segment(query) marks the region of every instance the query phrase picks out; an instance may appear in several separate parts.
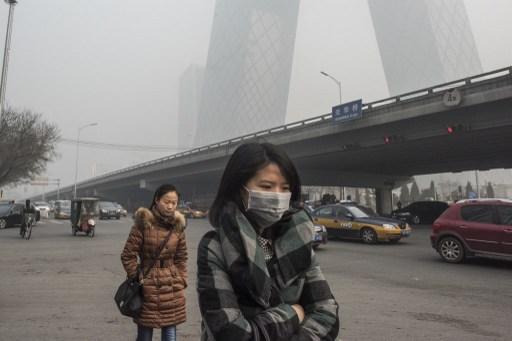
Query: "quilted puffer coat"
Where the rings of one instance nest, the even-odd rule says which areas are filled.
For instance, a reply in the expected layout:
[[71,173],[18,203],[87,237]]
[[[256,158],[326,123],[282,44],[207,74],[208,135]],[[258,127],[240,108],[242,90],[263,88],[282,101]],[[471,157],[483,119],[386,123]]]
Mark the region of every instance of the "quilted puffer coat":
[[[176,211],[175,216],[175,226],[171,228],[171,235],[157,260],[144,279],[143,284],[144,301],[142,311],[139,317],[135,319],[136,323],[146,327],[157,328],[180,324],[186,321],[185,289],[187,285],[187,250],[184,230],[186,222],[184,216]],[[138,260],[142,254],[144,272],[146,271],[159,247],[166,237],[170,229],[159,224],[149,209],[139,208],[135,213],[134,217],[135,223],[131,230],[121,255],[121,260],[129,278],[137,276]]]

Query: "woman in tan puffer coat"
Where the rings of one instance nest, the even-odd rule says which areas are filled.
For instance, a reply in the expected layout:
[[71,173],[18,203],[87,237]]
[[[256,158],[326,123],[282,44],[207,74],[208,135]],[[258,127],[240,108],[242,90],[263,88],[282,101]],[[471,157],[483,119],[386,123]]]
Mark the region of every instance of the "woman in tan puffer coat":
[[[162,328],[162,341],[176,341],[176,325],[186,321],[185,292],[187,285],[187,250],[184,230],[186,225],[185,217],[176,210],[179,198],[176,188],[171,185],[162,185],[156,191],[149,209],[139,208],[134,215],[135,223],[131,230],[121,255],[121,260],[128,276],[132,278],[138,275],[138,268],[142,258],[142,270],[147,273],[143,281],[143,290],[144,302],[140,316],[134,320],[138,327],[137,341],[152,340],[153,328]],[[169,233],[171,233],[169,239],[149,271],[148,270],[160,246],[165,240]]]

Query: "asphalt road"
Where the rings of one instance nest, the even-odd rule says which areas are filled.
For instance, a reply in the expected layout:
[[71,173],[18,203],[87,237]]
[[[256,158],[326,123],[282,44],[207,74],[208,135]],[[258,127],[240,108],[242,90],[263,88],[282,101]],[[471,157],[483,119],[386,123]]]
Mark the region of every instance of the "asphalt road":
[[[512,263],[494,260],[475,260],[459,265],[444,264],[428,244],[429,226],[415,227],[410,238],[396,245],[366,245],[356,242],[331,241],[317,252],[324,273],[341,307],[342,330],[341,335],[343,340],[512,340]],[[0,231],[0,340],[135,340],[135,327],[132,321],[118,314],[112,296],[125,275],[119,257],[131,224],[130,219],[100,221],[95,238],[72,236],[68,221],[45,220],[34,228],[31,240],[21,240],[16,227]],[[198,240],[209,228],[206,220],[190,220],[187,232],[189,259],[188,321],[178,327],[179,340],[199,340],[200,319],[195,290],[195,263]]]

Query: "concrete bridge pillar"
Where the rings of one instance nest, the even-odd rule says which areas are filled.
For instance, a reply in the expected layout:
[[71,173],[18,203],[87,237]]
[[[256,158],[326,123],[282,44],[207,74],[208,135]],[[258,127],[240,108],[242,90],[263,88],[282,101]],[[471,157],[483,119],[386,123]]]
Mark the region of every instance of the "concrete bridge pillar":
[[378,214],[389,214],[391,213],[393,209],[392,198],[392,189],[390,188],[376,188],[376,209]]

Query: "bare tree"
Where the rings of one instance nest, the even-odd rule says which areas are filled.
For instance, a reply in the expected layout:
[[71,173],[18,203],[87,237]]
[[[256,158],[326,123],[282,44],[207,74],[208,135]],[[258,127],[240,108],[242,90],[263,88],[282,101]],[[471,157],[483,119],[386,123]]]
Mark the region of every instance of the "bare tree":
[[42,173],[46,168],[47,163],[57,157],[55,145],[59,138],[59,131],[56,125],[47,122],[43,120],[40,114],[33,113],[27,110],[19,112],[9,108],[2,114],[0,121],[0,186],[5,185],[12,185],[26,181]]
[[490,198],[494,198],[495,196],[494,190],[492,185],[489,181],[487,187],[487,197]]
[[416,182],[416,180],[414,180],[412,186],[411,185],[410,195],[410,199],[412,202],[416,201],[420,199],[420,193],[419,188]]

